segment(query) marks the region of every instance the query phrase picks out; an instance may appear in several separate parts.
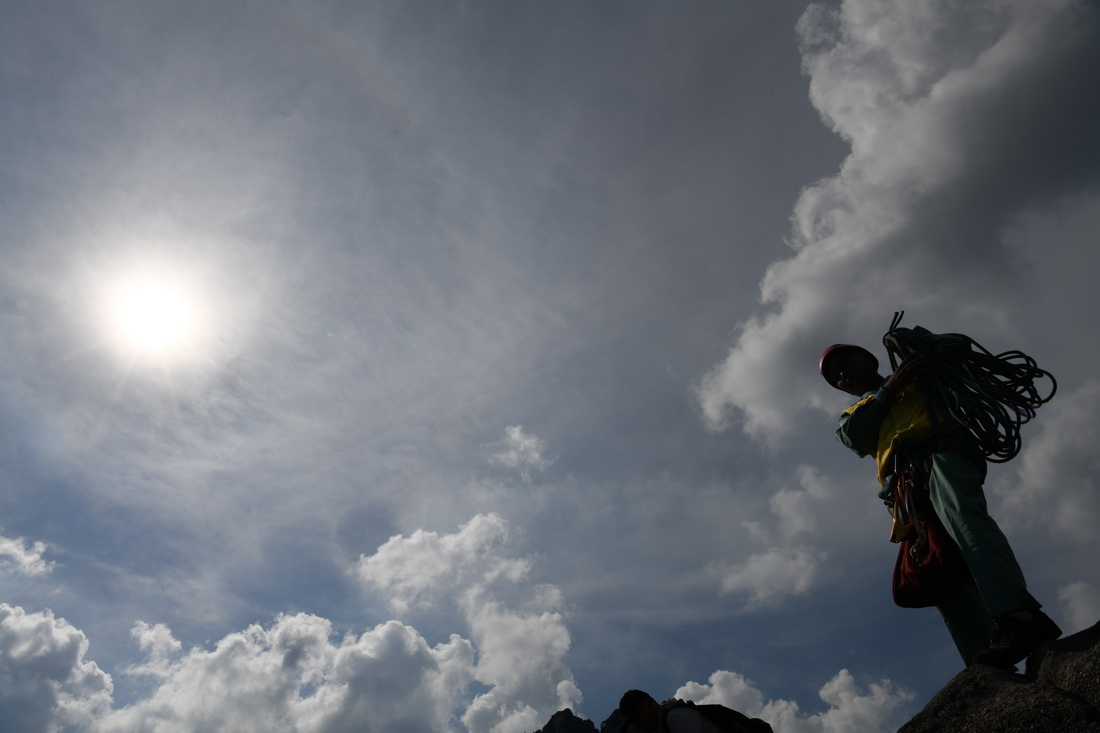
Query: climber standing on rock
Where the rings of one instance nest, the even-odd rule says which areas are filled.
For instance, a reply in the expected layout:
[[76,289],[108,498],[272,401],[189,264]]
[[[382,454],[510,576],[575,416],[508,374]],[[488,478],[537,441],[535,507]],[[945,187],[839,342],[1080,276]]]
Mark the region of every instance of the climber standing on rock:
[[929,504],[928,520],[947,531],[944,544],[957,547],[969,573],[946,596],[922,605],[936,605],[965,663],[1010,667],[1029,656],[1040,644],[1058,638],[1062,631],[1041,609],[1041,604],[1028,592],[1025,579],[1007,539],[988,512],[982,487],[989,461],[1004,462],[1020,451],[1019,426],[1034,416],[1034,409],[1054,395],[1037,396],[1034,379],[1051,376],[1020,351],[994,355],[961,334],[934,335],[922,327],[899,329],[900,313],[883,339],[895,368],[887,379],[880,375],[877,357],[858,345],[836,344],[823,351],[818,370],[830,385],[859,399],[840,416],[836,439],[861,457],[872,455],[878,466],[879,496],[895,509],[896,524],[908,531],[914,523],[924,532],[920,517],[908,516],[912,502],[897,509],[903,486]]

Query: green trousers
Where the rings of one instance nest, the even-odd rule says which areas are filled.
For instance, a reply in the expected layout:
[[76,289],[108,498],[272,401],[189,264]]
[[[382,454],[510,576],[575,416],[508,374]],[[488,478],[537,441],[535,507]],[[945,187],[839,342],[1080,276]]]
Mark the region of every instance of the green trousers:
[[933,454],[929,480],[930,498],[935,511],[962,553],[974,580],[948,601],[938,607],[965,664],[969,665],[975,654],[988,646],[994,629],[994,619],[1008,613],[1025,610],[1038,610],[1042,605],[1028,592],[1024,577],[1006,537],[989,514],[982,486],[985,478],[985,467],[954,453]]

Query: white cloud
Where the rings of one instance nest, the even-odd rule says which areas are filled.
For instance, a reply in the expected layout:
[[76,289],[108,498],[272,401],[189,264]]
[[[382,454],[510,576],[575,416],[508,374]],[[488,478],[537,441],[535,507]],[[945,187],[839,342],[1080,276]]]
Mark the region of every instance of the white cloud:
[[831,707],[826,712],[809,717],[809,722],[820,723],[820,730],[830,733],[862,731],[870,732],[894,728],[889,720],[891,713],[904,703],[913,699],[913,693],[897,687],[888,680],[870,684],[866,693],[862,692],[847,669],[843,669],[819,691],[819,697]]
[[780,530],[785,537],[789,539],[798,535],[813,534],[821,522],[823,503],[827,502],[834,493],[832,485],[816,468],[809,466],[802,466],[798,468],[799,489],[778,489],[769,501],[770,508],[779,522]]
[[479,682],[491,686],[491,690],[475,698],[462,719],[470,731],[492,731],[496,733],[520,733],[538,728],[550,714],[564,707],[575,708],[581,700],[581,694],[563,660],[571,644],[571,638],[560,613],[550,610],[518,612],[485,597],[483,591],[474,588],[462,601],[478,655],[476,677]]
[[131,636],[137,643],[139,647],[147,656],[145,662],[126,669],[127,674],[163,677],[168,676],[169,661],[172,656],[179,653],[182,648],[182,644],[174,638],[170,629],[164,624],[150,624],[140,621],[131,629]]
[[1094,448],[1100,440],[1100,423],[1096,420],[1100,409],[1100,380],[1089,379],[1072,393],[1060,394],[1048,405],[1043,407],[1035,435],[1028,437],[1016,462],[1016,475],[992,486],[1005,500],[1004,510],[1007,523],[1023,525],[1039,522],[1056,537],[1082,543],[1094,541],[1096,526],[1100,525],[1100,489],[1096,477],[1100,469],[1100,458]]
[[48,574],[54,569],[54,563],[45,561],[43,555],[47,548],[44,543],[38,542],[28,545],[23,538],[9,538],[0,536],[0,573],[7,571],[28,576],[39,576]]
[[[972,325],[1006,324],[1005,311],[1013,305],[1011,289],[1005,289],[1005,227],[1021,210],[1072,189],[1088,162],[1053,121],[1059,117],[1088,118],[1069,107],[1088,98],[1092,83],[1082,70],[1095,64],[1096,18],[1081,3],[1065,0],[1040,3],[1012,0],[959,3],[883,0],[847,0],[837,9],[811,5],[798,25],[813,103],[830,127],[851,143],[851,152],[838,174],[805,189],[794,208],[792,242],[796,255],[770,265],[761,283],[761,300],[770,310],[743,320],[727,357],[701,380],[696,393],[709,427],[721,430],[739,415],[748,434],[775,441],[793,428],[799,411],[808,407],[836,408],[838,398],[814,372],[819,352],[831,342],[865,340],[886,330],[893,310],[907,309],[927,324],[935,315],[951,319],[953,331]],[[1032,115],[1035,109],[1060,109],[1061,115]]]
[[110,707],[113,688],[112,679],[93,662],[83,659],[88,650],[88,641],[82,632],[50,612],[26,613],[22,608],[0,603],[0,681],[0,717],[5,729],[27,731],[63,728],[81,729]]
[[564,600],[558,587],[537,584],[521,609],[512,607],[497,595],[504,588],[511,599],[531,568],[531,561],[503,555],[508,525],[498,514],[476,516],[449,536],[418,530],[407,537],[391,537],[373,556],[360,558],[358,566],[360,580],[391,595],[391,606],[401,611],[416,603],[423,606],[450,602],[462,613],[478,658],[473,669],[474,678],[491,689],[475,697],[461,718],[471,733],[517,733],[534,729],[561,707],[576,707],[582,697],[564,660],[572,641],[559,608]]
[[524,483],[531,483],[531,470],[543,471],[554,462],[544,456],[547,447],[546,442],[534,435],[525,433],[521,425],[506,427],[504,440],[500,442],[501,450],[489,458],[491,464],[518,470]]
[[255,625],[221,639],[212,651],[194,648],[174,661],[166,662],[163,654],[176,648],[156,627],[140,626],[137,636],[149,653],[146,669],[155,668],[162,680],[151,696],[129,707],[114,711],[100,721],[99,731],[178,730],[294,731],[315,732],[398,730],[423,733],[450,729],[450,717],[471,678],[473,653],[469,643],[453,635],[448,642],[431,647],[415,630],[396,621],[387,622],[357,637],[351,634],[335,642],[330,621],[307,614],[280,617],[268,628]]
[[[30,614],[0,603],[0,675],[20,683],[0,688],[0,716],[19,730],[94,729],[103,733],[164,730],[233,730],[243,732],[339,733],[344,731],[430,733],[455,730],[458,718],[470,733],[519,733],[537,728],[557,709],[576,706],[582,696],[560,660],[571,642],[559,614],[546,610],[515,613],[474,590],[465,597],[474,643],[452,634],[447,642],[431,646],[414,628],[392,620],[359,635],[335,636],[330,621],[309,614],[281,615],[268,627],[255,625],[217,641],[212,650],[194,648],[183,653],[167,626],[138,623],[132,635],[148,658],[129,672],[154,676],[158,684],[149,696],[123,708],[111,710],[112,679],[84,657],[88,645],[83,633],[48,613]],[[842,670],[819,691],[827,711],[806,716],[794,701],[767,699],[751,680],[731,671],[717,670],[706,683],[687,682],[674,695],[700,703],[718,703],[769,721],[778,733],[868,733],[897,727],[893,715],[915,695],[885,679],[861,689],[847,670]],[[492,687],[468,702],[466,693],[472,680]],[[1095,588],[1064,588],[1063,599],[1097,593]]]
[[679,688],[673,696],[679,699],[690,700],[699,704],[720,704],[739,711],[751,717],[758,717],[764,706],[764,695],[751,681],[738,673],[722,670],[717,670],[709,676],[708,684],[689,682]]
[[459,587],[471,581],[481,583],[501,578],[515,582],[527,574],[530,564],[528,560],[499,558],[492,550],[507,538],[506,522],[500,516],[491,513],[486,515],[479,514],[460,527],[458,532],[446,535],[418,529],[407,537],[393,536],[371,556],[361,556],[358,565],[359,579],[391,594],[390,601],[395,610],[405,611],[413,604],[429,605],[428,592],[438,595],[445,590]]
[[845,513],[847,501],[838,501],[832,481],[815,467],[803,465],[796,469],[797,488],[778,488],[769,499],[769,507],[776,522],[742,521],[741,526],[753,541],[766,547],[773,542],[776,533],[789,543],[800,539],[803,544],[790,544],[769,547],[764,551],[751,554],[746,561],[734,563],[714,563],[711,567],[719,573],[722,592],[747,596],[747,608],[752,609],[775,605],[788,596],[806,595],[815,584],[821,563],[828,553],[805,543],[822,534],[821,528],[831,526],[836,512]]
[[709,679],[709,684],[690,682],[678,689],[674,697],[693,701],[699,704],[721,704],[739,711],[751,717],[757,717],[769,722],[777,733],[876,733],[897,728],[900,722],[894,719],[900,707],[915,698],[913,693],[886,680],[870,684],[866,692],[861,690],[848,670],[842,669],[818,691],[820,698],[830,706],[826,712],[803,716],[796,702],[785,700],[769,700],[765,703],[763,694],[748,679],[737,673],[721,670],[714,672]]
[[762,553],[753,554],[744,563],[722,570],[722,592],[748,595],[748,607],[754,608],[776,604],[787,595],[805,595],[814,584],[819,566],[826,554],[813,548],[797,547],[793,548],[774,548]]
[[[308,614],[280,616],[268,627],[256,625],[218,640],[213,649],[194,648],[183,654],[167,626],[138,623],[132,635],[147,655],[146,661],[127,670],[129,674],[154,676],[158,683],[151,695],[129,706],[110,711],[112,680],[93,663],[83,659],[88,645],[83,633],[49,614],[26,614],[20,609],[0,604],[0,676],[12,682],[0,688],[0,718],[18,730],[49,730],[56,725],[88,725],[99,731],[206,730],[320,733],[351,731],[430,733],[452,730],[459,715],[470,733],[519,733],[536,728],[557,709],[576,705],[582,696],[561,660],[571,641],[559,614],[548,611],[517,613],[476,594],[467,599],[473,643],[453,634],[447,642],[431,646],[414,628],[392,620],[362,634],[335,639],[330,621]],[[492,688],[469,702],[466,690],[475,680]]]
[[779,521],[781,530],[786,538],[806,533],[812,529],[814,522],[814,513],[808,503],[805,492],[792,489],[779,489],[772,497],[769,502],[772,511]]
[[1066,631],[1070,633],[1093,626],[1100,621],[1100,587],[1086,582],[1074,582],[1059,589],[1058,596],[1064,607],[1065,619],[1068,625]]

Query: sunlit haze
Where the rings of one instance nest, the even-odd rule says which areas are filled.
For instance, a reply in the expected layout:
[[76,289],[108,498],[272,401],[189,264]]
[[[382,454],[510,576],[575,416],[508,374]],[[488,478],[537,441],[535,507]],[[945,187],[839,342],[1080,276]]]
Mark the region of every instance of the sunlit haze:
[[1019,348],[1056,376],[1059,392],[1024,428],[1020,457],[989,468],[985,498],[1043,608],[1069,634],[1100,620],[1100,343],[1089,315],[1100,309],[1100,93],[1100,4],[1093,0],[268,0],[3,0],[0,27],[0,687],[0,729],[15,731],[232,731],[236,733],[534,733],[565,706],[600,726],[628,689],[728,704],[784,733],[879,733],[900,728],[962,668],[939,613],[893,606],[889,587],[896,554],[872,459],[860,459],[834,439],[838,416],[852,401],[820,378],[817,359],[829,343],[863,344],[888,368],[881,338],[899,309],[907,326],[967,334],[995,353]]

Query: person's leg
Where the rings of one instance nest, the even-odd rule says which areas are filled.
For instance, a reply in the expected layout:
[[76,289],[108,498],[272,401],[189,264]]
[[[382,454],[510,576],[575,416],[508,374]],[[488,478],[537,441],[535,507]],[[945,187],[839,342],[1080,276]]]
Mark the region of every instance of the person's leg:
[[959,547],[970,570],[988,615],[994,619],[995,629],[990,645],[970,658],[972,663],[1009,667],[1027,657],[1041,644],[1059,637],[1062,630],[1040,610],[1041,604],[1028,592],[1023,574],[1003,533],[988,513],[982,485],[985,470],[960,454],[934,454],[929,479],[930,497],[934,508],[949,534]]
[[968,459],[958,454],[934,454],[929,479],[930,497],[934,509],[964,557],[990,616],[994,618],[1013,612],[1038,610],[1042,605],[1028,592],[1025,579],[1007,539],[994,520],[989,516],[982,486],[985,472]]
[[937,607],[966,666],[970,666],[978,653],[988,648],[995,630],[994,620],[989,614],[975,583],[971,581],[945,603]]

